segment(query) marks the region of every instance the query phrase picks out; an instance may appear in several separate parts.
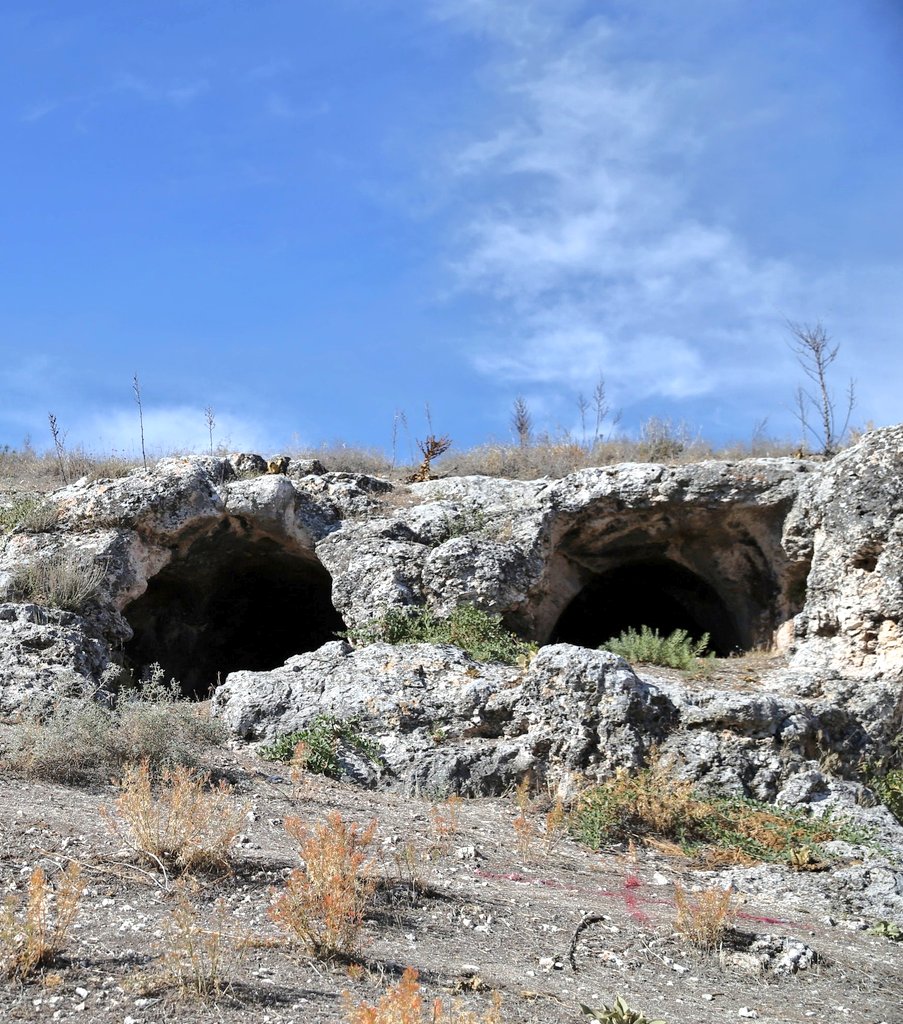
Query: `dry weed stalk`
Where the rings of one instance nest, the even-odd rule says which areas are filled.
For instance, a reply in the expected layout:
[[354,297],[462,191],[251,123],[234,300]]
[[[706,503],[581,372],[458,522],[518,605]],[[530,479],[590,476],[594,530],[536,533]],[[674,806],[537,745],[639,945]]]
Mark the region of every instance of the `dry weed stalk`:
[[703,890],[691,898],[679,883],[675,883],[675,904],[677,912],[675,920],[675,930],[694,945],[704,950],[711,950],[719,945],[728,929],[733,925],[738,909],[738,904],[731,889],[712,888]]
[[198,909],[191,901],[185,891],[181,891],[173,908],[163,925],[162,958],[165,978],[178,988],[181,995],[198,998],[205,1001],[218,999],[227,988],[223,975],[224,963],[232,953],[242,954],[248,948],[248,935],[230,933],[227,928],[228,911],[223,900],[217,901],[210,926],[205,924]]
[[413,841],[409,840],[392,850],[392,859],[398,881],[408,889],[412,896],[419,892],[423,892],[428,888],[423,876],[422,865],[423,857],[419,848]]
[[40,967],[51,961],[64,948],[67,936],[76,916],[86,884],[82,879],[79,865],[71,861],[58,877],[55,888],[50,885],[42,868],[35,868],[30,877],[24,909],[15,897],[9,897],[0,911],[0,958],[8,976],[21,980],[28,978]]
[[432,804],[430,811],[430,817],[434,839],[433,850],[440,856],[448,852],[451,839],[460,829],[460,811],[463,800],[459,795],[451,794],[440,804]]
[[451,447],[452,441],[448,436],[437,437],[431,432],[424,441],[417,440],[417,445],[423,457],[423,462],[407,481],[411,483],[424,482],[433,479],[431,468],[432,460],[442,455]]
[[567,826],[565,804],[560,796],[555,799],[551,809],[545,814],[543,839],[544,847],[544,855],[547,857],[551,855],[565,831]]
[[366,852],[374,837],[377,824],[373,819],[364,830],[354,823],[346,823],[338,812],[331,812],[324,822],[309,830],[298,817],[286,818],[285,829],[299,844],[299,853],[306,867],[293,871],[286,881],[284,889],[277,894],[269,910],[270,917],[314,955],[325,958],[353,953],[358,947],[366,909],[376,885],[376,880],[368,874],[373,863],[367,859]]
[[354,1004],[348,991],[343,992],[343,996],[348,1024],[501,1024],[501,998],[498,992],[493,993],[491,1006],[480,1017],[472,1011],[463,1010],[457,1001],[447,1008],[438,997],[426,1009],[418,980],[418,973],[415,969],[408,967],[397,984],[388,989],[376,1004],[360,1003]]
[[155,794],[148,760],[143,760],[140,764],[127,767],[119,784],[121,794],[116,803],[117,817],[113,817],[106,808],[100,809],[114,831],[125,839],[134,849],[163,870],[191,871],[213,868],[226,869],[229,863],[231,848],[240,830],[247,808],[232,801],[232,788],[223,781],[211,788],[209,774],[196,774],[183,765],[164,769]]

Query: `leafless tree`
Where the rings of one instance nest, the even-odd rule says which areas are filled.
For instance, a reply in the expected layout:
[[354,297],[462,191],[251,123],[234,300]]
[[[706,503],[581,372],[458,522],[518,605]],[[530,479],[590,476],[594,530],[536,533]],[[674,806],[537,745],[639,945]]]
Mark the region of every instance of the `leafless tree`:
[[799,386],[796,391],[794,412],[801,426],[804,446],[811,438],[820,453],[829,457],[836,454],[846,434],[855,402],[855,382],[851,377],[846,393],[844,419],[840,426],[835,397],[828,383],[828,371],[838,354],[840,344],[833,344],[821,321],[811,325],[787,320],[787,326],[793,337],[789,344],[810,383],[809,387]]
[[521,447],[528,447],[531,441],[532,433],[532,418],[525,399],[521,396],[517,396],[514,402],[511,420],[513,429]]

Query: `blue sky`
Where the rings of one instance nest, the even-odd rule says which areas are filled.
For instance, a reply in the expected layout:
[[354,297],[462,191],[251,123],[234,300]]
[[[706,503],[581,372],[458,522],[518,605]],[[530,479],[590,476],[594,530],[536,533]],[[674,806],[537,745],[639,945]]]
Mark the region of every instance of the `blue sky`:
[[857,422],[898,422],[903,366],[903,7],[895,0],[595,0],[329,0],[131,0],[125,4],[7,0],[0,6],[0,108],[5,140],[0,168],[0,444],[49,444],[47,412],[54,411],[72,445],[134,452],[138,439],[131,378],[139,374],[150,448],[201,447],[207,439],[203,408],[215,409],[217,441],[265,452],[335,440],[387,448],[398,409],[421,437],[428,402],[435,428],[462,446],[509,437],[511,401],[524,394],[539,428],[577,430],[577,394],[590,394],[600,372],[629,432],[651,415],[683,419],[712,439],[747,438],[762,419],[776,436],[793,435],[792,395],[800,374],[787,345],[786,320],[823,322],[842,349],[835,365],[837,389],[857,378]]

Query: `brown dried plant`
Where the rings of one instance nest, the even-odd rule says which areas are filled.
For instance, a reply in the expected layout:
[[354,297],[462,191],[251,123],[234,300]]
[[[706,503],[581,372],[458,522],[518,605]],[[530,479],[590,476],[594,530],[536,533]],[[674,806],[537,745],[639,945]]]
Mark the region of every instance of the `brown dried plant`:
[[366,852],[374,837],[377,825],[373,819],[364,830],[354,823],[346,823],[337,811],[329,814],[324,822],[310,829],[297,817],[286,818],[285,829],[299,844],[299,852],[305,866],[292,872],[281,891],[277,892],[268,914],[278,925],[297,939],[306,950],[321,958],[353,954],[359,946],[365,911],[376,887],[376,879],[369,873],[372,866]]
[[430,809],[430,817],[434,839],[432,849],[436,855],[441,856],[447,853],[450,845],[451,838],[460,830],[460,809],[463,802],[462,798],[456,794],[452,794],[439,804],[433,804]]
[[200,912],[183,889],[179,894],[173,908],[163,924],[161,944],[164,979],[175,986],[183,996],[213,1001],[220,997],[228,988],[223,972],[226,961],[245,952],[249,942],[249,935],[229,930],[227,906],[223,900],[216,902],[210,922],[206,924]]
[[729,928],[733,925],[740,905],[730,889],[715,888],[705,889],[690,897],[679,883],[675,883],[675,903],[676,909],[675,930],[694,945],[704,950],[712,950],[720,944]]
[[28,978],[40,967],[52,961],[62,950],[79,908],[80,901],[86,886],[78,864],[71,861],[58,877],[55,886],[51,886],[42,868],[36,867],[30,876],[24,908],[15,896],[8,897],[0,911],[0,960],[8,976],[21,980]]
[[447,1008],[438,997],[426,1008],[418,979],[418,971],[408,966],[397,984],[388,989],[375,1005],[364,1002],[355,1004],[349,992],[345,990],[343,997],[348,1024],[501,1024],[501,997],[497,992],[493,993],[491,1006],[480,1017],[472,1011],[463,1010],[457,1001]]
[[442,455],[451,447],[452,441],[448,436],[437,437],[432,433],[423,441],[418,440],[417,445],[423,457],[421,464],[407,481],[411,483],[424,482],[433,479],[431,468],[432,461]]
[[101,812],[116,833],[138,852],[164,872],[228,868],[232,847],[240,831],[248,807],[234,803],[231,787],[223,781],[211,787],[209,773],[196,774],[183,765],[163,769],[159,784],[155,788],[148,762],[144,760],[140,764],[127,766],[119,783],[120,795],[115,804],[116,816],[103,807]]

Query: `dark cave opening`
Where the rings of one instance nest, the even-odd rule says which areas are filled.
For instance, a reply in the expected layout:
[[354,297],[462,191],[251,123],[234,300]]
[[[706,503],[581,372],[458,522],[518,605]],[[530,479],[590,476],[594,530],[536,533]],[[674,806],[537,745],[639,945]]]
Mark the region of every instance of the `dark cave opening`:
[[141,673],[149,664],[160,663],[168,678],[178,679],[184,695],[202,700],[228,672],[243,669],[261,671],[279,667],[292,655],[316,649],[346,627],[331,601],[331,577],[312,555],[288,548],[267,536],[251,536],[238,522],[225,520],[213,531],[194,541],[148,582],[147,590],[123,611],[135,634],[124,650],[127,666]]
[[551,642],[562,642],[597,648],[611,638],[632,627],[637,630],[644,625],[657,630],[664,636],[679,628],[684,629],[696,640],[705,633],[710,633],[710,649],[720,656],[725,656],[743,647],[740,632],[728,607],[712,586],[690,570],[666,559],[621,565],[592,577],[561,615],[551,637]]

